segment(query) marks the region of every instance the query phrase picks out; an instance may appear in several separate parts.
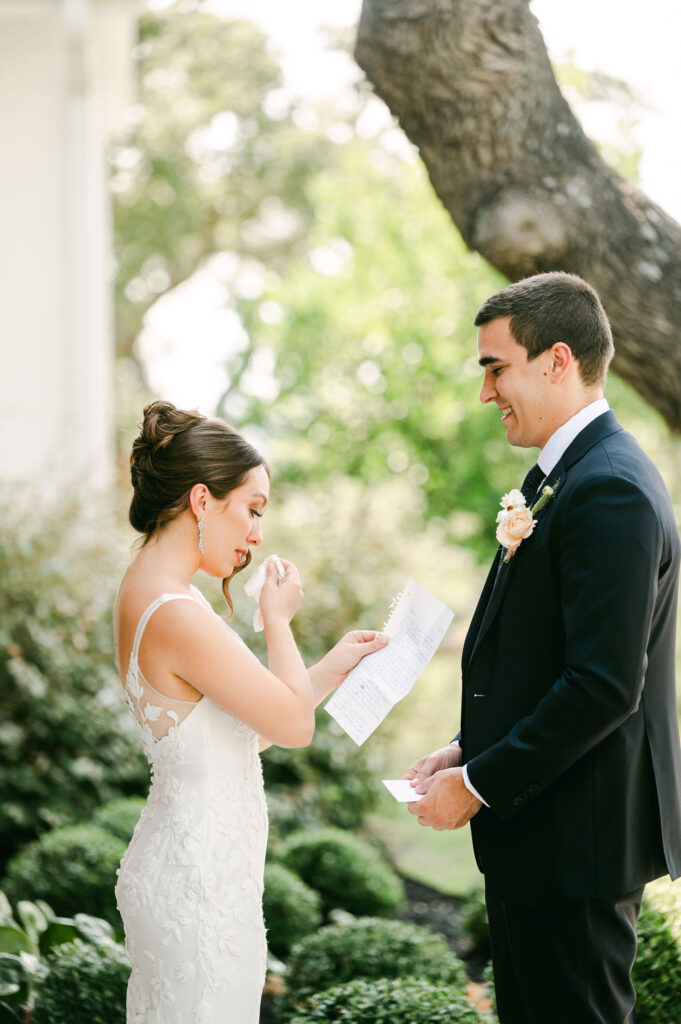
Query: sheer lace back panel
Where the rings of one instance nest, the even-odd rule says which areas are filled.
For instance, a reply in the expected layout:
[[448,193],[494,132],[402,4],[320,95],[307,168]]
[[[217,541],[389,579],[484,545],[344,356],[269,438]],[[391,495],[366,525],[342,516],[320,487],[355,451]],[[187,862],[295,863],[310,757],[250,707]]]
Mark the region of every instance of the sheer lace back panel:
[[150,618],[157,609],[169,601],[180,599],[197,601],[197,598],[186,594],[163,594],[148,606],[138,624],[135,635],[125,683],[126,701],[143,734],[157,742],[164,738],[186,719],[202,698],[196,701],[189,701],[173,698],[157,690],[146,680],[139,667],[139,647],[144,630]]

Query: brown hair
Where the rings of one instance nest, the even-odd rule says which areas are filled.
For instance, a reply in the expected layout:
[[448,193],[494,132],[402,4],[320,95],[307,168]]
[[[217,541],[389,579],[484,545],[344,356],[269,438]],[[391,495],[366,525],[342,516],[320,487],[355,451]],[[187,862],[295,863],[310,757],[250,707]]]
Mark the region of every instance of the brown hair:
[[[204,483],[214,498],[220,500],[241,485],[250,470],[262,464],[269,473],[266,462],[259,452],[225,421],[218,419],[209,419],[197,412],[181,410],[167,401],[156,401],[146,406],[139,434],[133,443],[130,460],[131,476],[134,491],[129,512],[129,520],[133,528],[144,535],[144,543],[189,506],[189,495],[194,484]],[[229,590],[229,578],[224,578],[222,589],[231,611],[233,606]],[[250,550],[242,565],[235,569],[233,575],[248,565],[251,559]]]
[[581,379],[586,386],[603,383],[614,349],[610,325],[598,295],[591,285],[578,276],[562,272],[550,272],[532,276],[512,284],[491,296],[479,309],[474,324],[480,326],[500,317],[510,317],[510,332],[516,342],[526,348],[528,360],[532,360],[558,342],[567,343],[578,362]]

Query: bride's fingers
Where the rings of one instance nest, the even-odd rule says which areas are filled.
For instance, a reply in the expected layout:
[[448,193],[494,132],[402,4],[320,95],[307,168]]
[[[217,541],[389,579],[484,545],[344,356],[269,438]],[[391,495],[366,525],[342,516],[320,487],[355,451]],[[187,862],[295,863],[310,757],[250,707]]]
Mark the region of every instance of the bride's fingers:
[[388,643],[388,638],[384,634],[376,633],[369,638],[359,641],[359,643],[363,649],[362,654],[368,654],[384,648]]

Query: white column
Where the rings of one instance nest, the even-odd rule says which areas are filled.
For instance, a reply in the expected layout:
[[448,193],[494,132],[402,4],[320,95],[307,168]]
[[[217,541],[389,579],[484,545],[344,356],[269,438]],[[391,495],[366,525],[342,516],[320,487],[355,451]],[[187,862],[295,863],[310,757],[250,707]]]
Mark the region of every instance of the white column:
[[114,463],[112,258],[109,196],[107,192],[104,153],[106,134],[130,97],[135,21],[141,5],[135,0],[0,0],[0,137],[3,141],[0,174],[0,482],[24,481],[49,498],[75,488],[85,499],[89,488],[104,488],[112,480]]

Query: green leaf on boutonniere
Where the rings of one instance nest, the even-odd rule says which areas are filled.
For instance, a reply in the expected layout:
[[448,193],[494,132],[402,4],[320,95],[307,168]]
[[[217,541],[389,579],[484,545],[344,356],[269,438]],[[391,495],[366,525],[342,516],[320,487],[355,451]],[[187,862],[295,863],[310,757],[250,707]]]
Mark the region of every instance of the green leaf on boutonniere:
[[542,490],[540,497],[531,509],[531,513],[533,516],[544,508],[554,497],[561,483],[560,478],[558,478],[553,485],[545,486]]

